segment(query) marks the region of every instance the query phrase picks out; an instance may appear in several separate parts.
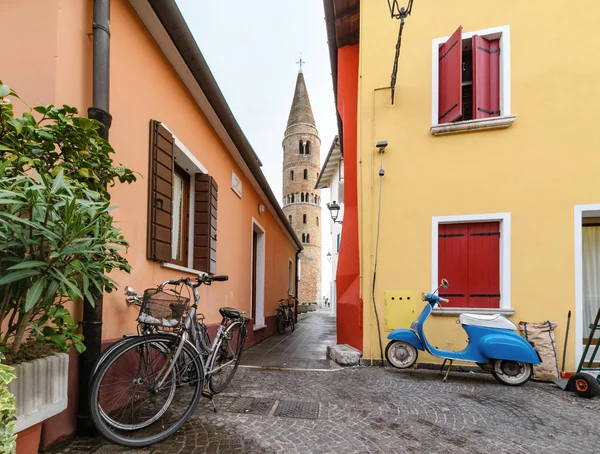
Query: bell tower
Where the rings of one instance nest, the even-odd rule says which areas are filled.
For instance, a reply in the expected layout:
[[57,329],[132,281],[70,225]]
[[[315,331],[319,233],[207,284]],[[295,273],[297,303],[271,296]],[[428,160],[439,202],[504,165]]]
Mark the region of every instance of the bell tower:
[[283,140],[283,210],[297,235],[303,243],[304,249],[300,255],[300,277],[298,295],[299,302],[304,303],[319,302],[321,295],[320,291],[321,277],[321,221],[320,190],[315,189],[320,169],[320,142],[302,70],[302,60],[300,60],[300,68],[297,79],[292,104]]

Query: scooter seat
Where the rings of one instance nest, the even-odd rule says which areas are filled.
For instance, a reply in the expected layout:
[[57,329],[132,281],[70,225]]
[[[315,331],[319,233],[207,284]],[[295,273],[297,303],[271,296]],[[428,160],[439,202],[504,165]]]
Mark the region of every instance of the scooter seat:
[[517,326],[501,314],[486,315],[470,314],[465,313],[459,316],[459,321],[461,325],[466,325],[479,326],[491,328],[512,330],[517,331]]

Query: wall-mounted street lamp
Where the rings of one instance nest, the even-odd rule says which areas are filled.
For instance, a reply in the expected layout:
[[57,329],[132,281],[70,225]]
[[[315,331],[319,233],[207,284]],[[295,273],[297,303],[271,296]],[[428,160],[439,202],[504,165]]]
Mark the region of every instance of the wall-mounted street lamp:
[[328,262],[331,262],[332,260],[332,256],[331,252],[328,252],[326,256]]
[[398,67],[398,63],[402,39],[402,34],[406,18],[411,14],[413,5],[413,0],[408,0],[408,4],[407,7],[399,7],[398,0],[387,0],[390,13],[392,19],[400,19],[400,26],[397,41],[390,86],[391,90],[391,103],[394,104],[395,89]]
[[330,214],[332,219],[334,223],[338,223],[342,224],[342,221],[337,221],[338,216],[339,214],[340,208],[339,204],[336,203],[336,201],[334,201],[330,203],[327,203],[327,207],[330,211]]

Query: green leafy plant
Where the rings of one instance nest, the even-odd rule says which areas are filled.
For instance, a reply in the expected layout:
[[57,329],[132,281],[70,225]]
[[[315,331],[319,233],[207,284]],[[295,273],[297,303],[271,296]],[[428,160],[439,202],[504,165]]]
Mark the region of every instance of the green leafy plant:
[[112,147],[98,135],[99,122],[78,116],[74,107],[37,106],[16,119],[11,101],[19,96],[0,82],[0,322],[0,348],[7,350],[10,343],[10,355],[15,357],[25,339],[52,343],[65,352],[73,345],[81,352],[84,348],[81,335],[77,333],[78,326],[64,306],[65,301],[77,301],[86,298],[93,303],[95,295],[112,291],[117,285],[108,275],[114,269],[129,272],[130,267],[121,253],[128,245],[118,229],[113,225],[108,188],[117,181],[130,183],[136,180],[130,169],[112,165]]
[[[16,434],[14,434],[14,428],[16,416],[15,399],[8,389],[8,384],[16,377],[13,372],[13,368],[4,364],[0,364],[0,428],[0,453],[13,454],[16,450]],[[0,362],[5,358],[0,352]]]

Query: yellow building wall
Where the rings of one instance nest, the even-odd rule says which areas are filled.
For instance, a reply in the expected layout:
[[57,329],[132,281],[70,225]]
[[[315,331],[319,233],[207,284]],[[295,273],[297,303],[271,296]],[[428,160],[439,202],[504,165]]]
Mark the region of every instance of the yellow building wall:
[[[575,294],[574,205],[600,203],[600,138],[596,133],[596,109],[600,102],[600,43],[595,32],[600,3],[590,0],[571,3],[567,14],[556,15],[564,3],[559,1],[537,2],[505,0],[500,7],[497,2],[474,0],[416,2],[412,15],[406,20],[399,63],[395,105],[391,105],[389,88],[399,21],[390,19],[386,2],[361,1],[358,161],[359,221],[361,249],[361,291],[364,304],[364,358],[379,358],[379,348],[371,294],[375,251],[379,186],[379,154],[374,144],[381,139],[390,143],[383,157],[384,170],[379,257],[375,296],[379,310],[384,349],[388,339],[384,331],[385,291],[431,291],[432,267],[432,217],[439,216],[511,212],[512,222],[511,306],[516,310],[511,321],[557,321],[556,339],[561,361],[568,310],[573,310],[566,369],[575,368]],[[512,108],[517,120],[507,129],[436,136],[430,133],[432,110],[432,39],[451,35],[462,24],[463,33],[510,24]],[[467,338],[454,316],[431,316],[425,330],[432,345],[445,349],[463,349]],[[437,362],[421,352],[419,362]]]

